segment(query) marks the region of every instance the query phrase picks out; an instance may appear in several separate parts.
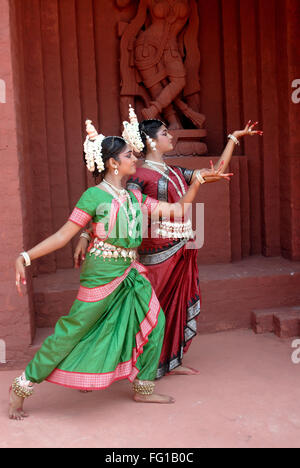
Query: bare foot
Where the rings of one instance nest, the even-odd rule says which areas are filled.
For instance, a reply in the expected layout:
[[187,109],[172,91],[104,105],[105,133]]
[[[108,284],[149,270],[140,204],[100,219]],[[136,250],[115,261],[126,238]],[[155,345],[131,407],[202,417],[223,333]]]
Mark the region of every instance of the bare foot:
[[136,393],[135,393],[133,398],[136,402],[143,403],[150,403],[167,404],[171,404],[175,403],[175,399],[172,397],[165,395],[156,394],[148,395],[143,395]]
[[179,366],[167,374],[168,375],[198,375],[201,373],[197,370],[192,368],[181,366]]
[[24,398],[17,396],[11,387],[9,393],[10,398],[9,405],[9,418],[15,420],[22,420],[30,415],[24,412],[23,407],[24,402]]

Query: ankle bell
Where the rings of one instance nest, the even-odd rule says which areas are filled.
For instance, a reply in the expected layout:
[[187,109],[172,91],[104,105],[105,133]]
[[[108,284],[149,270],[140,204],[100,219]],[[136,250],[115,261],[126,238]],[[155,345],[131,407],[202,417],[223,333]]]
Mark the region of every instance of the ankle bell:
[[134,392],[139,394],[142,395],[152,395],[154,392],[155,385],[153,382],[141,381],[134,381],[133,384],[133,388]]
[[25,373],[24,373],[19,377],[17,377],[14,381],[12,385],[12,388],[15,394],[20,397],[24,398],[28,398],[33,395],[34,391],[34,388],[32,382],[26,380]]

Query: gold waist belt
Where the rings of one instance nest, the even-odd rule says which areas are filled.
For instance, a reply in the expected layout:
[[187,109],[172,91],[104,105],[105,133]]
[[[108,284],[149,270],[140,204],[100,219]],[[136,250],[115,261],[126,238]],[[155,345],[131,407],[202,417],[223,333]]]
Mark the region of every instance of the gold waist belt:
[[109,259],[107,260],[115,259],[117,262],[117,259],[121,258],[125,261],[129,260],[131,263],[137,259],[137,254],[136,249],[129,249],[118,247],[102,241],[96,238],[94,241],[93,246],[89,252],[90,255],[94,255],[96,257],[100,256],[104,258],[104,260]]

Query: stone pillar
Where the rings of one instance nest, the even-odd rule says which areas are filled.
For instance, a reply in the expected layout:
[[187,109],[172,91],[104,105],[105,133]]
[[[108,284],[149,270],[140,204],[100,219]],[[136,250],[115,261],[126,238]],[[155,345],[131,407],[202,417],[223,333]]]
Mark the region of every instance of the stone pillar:
[[[15,39],[12,32],[10,20],[10,2],[6,0],[0,0],[0,61],[1,65],[0,76],[1,83],[0,116],[0,148],[1,160],[0,183],[0,211],[1,215],[0,244],[1,248],[0,263],[0,338],[5,344],[7,365],[16,365],[16,361],[21,361],[31,341],[34,330],[32,321],[29,295],[20,298],[16,290],[14,263],[17,255],[23,247],[24,241],[24,216],[26,208],[25,199],[20,176],[22,172],[21,162],[22,154],[18,139],[17,111],[19,102],[18,92],[14,85],[13,54],[13,43]],[[1,370],[5,364],[0,364]]]
[[[299,130],[300,122],[300,104],[299,100],[300,92],[300,65],[299,42],[300,18],[300,6],[298,0],[287,0],[288,17],[287,28],[288,51],[289,69],[288,67],[289,82],[292,87],[292,98],[289,105],[289,133],[290,131],[289,146],[291,189],[290,200],[292,221],[291,232],[291,246],[290,257],[294,260],[300,260],[300,187],[299,183],[300,179],[300,134]],[[295,90],[295,80],[297,85],[296,96],[294,95]]]
[[300,135],[299,131],[300,119],[300,67],[299,44],[300,12],[299,0],[280,0],[278,12],[278,24],[279,44],[283,44],[278,65],[278,73],[280,84],[279,92],[280,102],[280,133],[279,144],[280,148],[281,214],[281,237],[282,253],[285,257],[295,260],[300,260],[300,187],[299,183],[300,177]]

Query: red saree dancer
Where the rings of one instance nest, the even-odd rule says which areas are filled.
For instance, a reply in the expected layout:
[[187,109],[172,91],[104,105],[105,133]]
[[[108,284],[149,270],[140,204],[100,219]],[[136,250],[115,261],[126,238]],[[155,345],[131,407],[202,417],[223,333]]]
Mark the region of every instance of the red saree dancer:
[[[190,345],[197,332],[196,320],[200,313],[200,306],[201,298],[198,273],[196,249],[187,248],[187,244],[191,241],[187,238],[167,238],[167,227],[162,224],[158,227],[163,236],[151,238],[151,225],[149,222],[148,231],[148,238],[144,238],[139,250],[140,262],[147,267],[150,281],[153,286],[166,317],[165,337],[156,378],[160,378],[174,369],[182,365],[183,354],[188,351]],[[139,168],[134,176],[128,180],[127,188],[136,189],[160,201],[177,202],[180,198],[178,192],[169,179],[180,189],[179,177],[187,192],[194,171],[173,166],[165,173],[168,178],[152,168]]]
[[[197,250],[190,245],[194,235],[191,224],[182,219],[176,220],[164,218],[155,223],[149,221],[148,230],[148,236],[143,235],[143,241],[138,250],[141,263],[147,267],[149,277],[166,317],[165,336],[157,375],[157,379],[168,373],[185,374],[197,374],[196,370],[182,367],[183,354],[188,350],[192,340],[197,334],[196,320],[200,313],[200,305],[201,301],[197,265]],[[128,180],[127,188],[137,190],[159,201],[173,203],[178,201],[187,191],[188,187],[197,178],[201,184],[215,182],[224,179],[230,180],[232,173],[225,174],[225,170],[230,162],[235,146],[240,144],[238,139],[246,135],[254,136],[263,132],[253,130],[257,123],[251,124],[250,120],[244,130],[235,132],[228,135],[228,142],[216,167],[211,163],[211,169],[192,170],[174,166],[168,166],[164,161],[164,155],[173,149],[172,136],[163,122],[159,120],[145,120],[139,124],[135,113],[130,105],[129,114],[130,123],[124,122],[124,128],[123,137],[136,153],[142,153],[146,159],[143,166]],[[86,254],[86,240],[81,239],[76,249],[76,255],[78,259]]]

